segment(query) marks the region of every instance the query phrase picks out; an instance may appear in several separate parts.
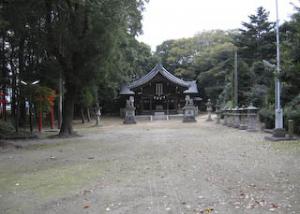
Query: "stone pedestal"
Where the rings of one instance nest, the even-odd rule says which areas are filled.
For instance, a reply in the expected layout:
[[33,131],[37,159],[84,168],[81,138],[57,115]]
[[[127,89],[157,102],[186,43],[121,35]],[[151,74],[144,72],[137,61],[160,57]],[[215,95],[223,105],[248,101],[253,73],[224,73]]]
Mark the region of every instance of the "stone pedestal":
[[220,124],[221,118],[221,111],[218,109],[216,112],[217,115],[216,124]]
[[131,106],[129,106],[125,108],[125,115],[124,122],[122,123],[127,124],[136,124],[135,115],[135,107]]
[[233,119],[233,112],[232,108],[229,108],[227,112],[228,112],[227,115],[228,115],[227,126],[229,127],[233,127],[234,120]]
[[274,129],[273,132],[273,137],[276,138],[285,138],[286,134],[286,133],[285,129],[283,129],[277,128],[279,129]]
[[258,109],[251,104],[250,105],[247,109],[247,123],[248,121],[247,127],[247,131],[253,132],[251,131],[257,131],[257,111]]
[[226,108],[224,108],[223,111],[224,120],[223,121],[223,125],[227,126],[228,124],[228,112]]
[[183,112],[184,110],[183,122],[196,122],[195,115],[195,107],[192,105],[186,105],[185,107],[184,105]]
[[240,107],[240,124],[239,129],[242,130],[246,130],[247,128],[247,111],[246,109],[242,107],[241,109]]
[[233,127],[235,128],[239,128],[240,124],[240,115],[239,108],[237,107],[233,109]]

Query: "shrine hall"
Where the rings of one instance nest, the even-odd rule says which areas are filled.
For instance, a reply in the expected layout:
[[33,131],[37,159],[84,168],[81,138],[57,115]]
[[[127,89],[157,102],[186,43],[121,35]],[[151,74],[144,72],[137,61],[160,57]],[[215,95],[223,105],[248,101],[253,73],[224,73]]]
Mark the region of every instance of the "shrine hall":
[[151,71],[142,77],[128,84],[121,87],[120,92],[121,97],[124,102],[124,104],[120,104],[125,107],[125,101],[127,99],[130,97],[134,97],[134,105],[136,109],[136,114],[141,115],[153,115],[157,112],[162,112],[167,115],[172,114],[178,114],[182,113],[182,109],[184,106],[186,101],[185,99],[187,95],[194,100],[201,100],[201,98],[197,97],[198,91],[196,81],[186,81],[175,76],[165,69],[161,64],[157,64]]

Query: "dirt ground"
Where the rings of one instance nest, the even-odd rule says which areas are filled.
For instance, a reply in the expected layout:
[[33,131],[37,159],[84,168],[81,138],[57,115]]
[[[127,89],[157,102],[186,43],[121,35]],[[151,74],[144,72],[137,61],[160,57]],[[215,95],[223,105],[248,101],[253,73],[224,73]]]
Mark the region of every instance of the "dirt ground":
[[[252,213],[256,214],[267,213],[300,213],[300,141],[288,142],[268,142],[263,139],[267,134],[261,132],[251,133],[230,128],[210,122],[206,122],[204,116],[197,118],[198,122],[189,124],[179,121],[165,121],[145,122],[134,125],[123,125],[121,120],[109,118],[102,120],[102,127],[92,127],[92,123],[81,127],[77,125],[78,131],[83,137],[68,139],[43,139],[31,141],[8,142],[9,144],[0,150],[0,214],[24,213],[33,214],[69,214],[83,214],[87,213],[96,214],[111,213],[115,214],[208,213],[236,214]],[[50,135],[55,133],[43,133]]]

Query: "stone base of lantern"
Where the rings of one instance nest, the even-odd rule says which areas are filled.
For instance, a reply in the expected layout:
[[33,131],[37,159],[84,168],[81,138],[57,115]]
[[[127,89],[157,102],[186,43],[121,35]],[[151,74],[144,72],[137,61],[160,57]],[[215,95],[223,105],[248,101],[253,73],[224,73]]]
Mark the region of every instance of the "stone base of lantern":
[[183,108],[184,112],[183,122],[197,122],[195,118],[195,107],[192,105],[187,105]]
[[125,117],[123,123],[124,124],[136,124],[135,115],[135,108],[133,107],[129,107],[125,109]]

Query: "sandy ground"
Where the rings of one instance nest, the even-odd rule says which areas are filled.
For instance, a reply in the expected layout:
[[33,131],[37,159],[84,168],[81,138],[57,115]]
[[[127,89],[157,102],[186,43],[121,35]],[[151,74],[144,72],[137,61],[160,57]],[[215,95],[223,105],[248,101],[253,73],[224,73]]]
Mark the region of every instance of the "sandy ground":
[[202,115],[196,123],[186,124],[179,121],[165,121],[145,122],[134,125],[122,125],[122,120],[112,119],[106,119],[102,121],[103,126],[96,128],[89,124],[77,129],[82,137],[67,139],[44,139],[24,142],[20,141],[11,143],[21,145],[22,149],[10,146],[0,149],[0,213],[10,213],[47,214],[62,213],[83,214],[87,213],[96,214],[111,213],[115,214],[206,213],[223,213],[227,214],[244,213],[258,214],[265,213],[300,213],[300,142],[268,142],[264,140],[265,133],[251,133],[217,125],[213,122],[206,122]]

